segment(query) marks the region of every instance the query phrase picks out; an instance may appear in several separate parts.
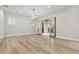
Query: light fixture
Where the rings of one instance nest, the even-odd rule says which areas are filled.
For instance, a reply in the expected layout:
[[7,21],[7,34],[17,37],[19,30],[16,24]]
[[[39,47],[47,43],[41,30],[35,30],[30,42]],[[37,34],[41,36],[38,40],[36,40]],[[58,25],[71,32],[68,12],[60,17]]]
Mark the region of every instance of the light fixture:
[[50,8],[50,6],[47,6],[47,8]]
[[31,19],[37,19],[38,18],[38,14],[34,13],[36,12],[36,9],[34,7],[32,10],[32,15]]

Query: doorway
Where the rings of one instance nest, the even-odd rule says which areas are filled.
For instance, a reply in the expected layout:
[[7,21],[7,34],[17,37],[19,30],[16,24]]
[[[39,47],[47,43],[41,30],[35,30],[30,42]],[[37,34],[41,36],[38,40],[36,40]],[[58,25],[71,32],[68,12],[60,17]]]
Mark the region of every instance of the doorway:
[[56,17],[52,18],[54,19],[48,19],[42,20],[42,34],[45,35],[49,36],[56,37]]

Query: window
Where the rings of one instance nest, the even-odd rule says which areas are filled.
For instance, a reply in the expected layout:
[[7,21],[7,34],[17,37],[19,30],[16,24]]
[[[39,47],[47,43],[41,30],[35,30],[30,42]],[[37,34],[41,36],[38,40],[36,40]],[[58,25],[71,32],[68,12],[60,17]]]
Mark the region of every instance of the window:
[[7,19],[8,23],[7,21],[8,25],[8,29],[13,30],[15,29],[16,21],[17,20],[13,17],[8,17],[8,21]]

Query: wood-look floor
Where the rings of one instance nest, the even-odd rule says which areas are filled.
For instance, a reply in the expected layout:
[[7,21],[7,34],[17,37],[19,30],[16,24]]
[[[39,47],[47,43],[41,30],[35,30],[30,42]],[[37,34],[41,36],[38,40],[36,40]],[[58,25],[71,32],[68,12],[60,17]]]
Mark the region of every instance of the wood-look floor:
[[0,53],[3,54],[58,54],[56,53],[61,54],[68,54],[75,53],[79,53],[79,42],[66,40],[55,38],[50,37],[50,38],[45,36],[37,35],[29,35],[27,36],[18,36],[14,37],[16,36],[12,37],[7,37],[3,39],[0,40]]

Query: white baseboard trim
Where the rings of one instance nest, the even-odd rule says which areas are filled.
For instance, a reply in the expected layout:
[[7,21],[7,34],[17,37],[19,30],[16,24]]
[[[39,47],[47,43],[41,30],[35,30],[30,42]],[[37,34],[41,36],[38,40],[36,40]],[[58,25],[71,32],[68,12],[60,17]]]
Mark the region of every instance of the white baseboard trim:
[[60,36],[56,36],[56,38],[65,39],[63,40],[68,40],[79,41],[79,39],[77,39],[66,37]]
[[[49,36],[48,35],[50,34],[48,33],[41,33],[41,35]],[[54,33],[51,33],[51,36],[54,36]]]
[[32,33],[28,34],[22,34],[10,35],[6,35],[3,37],[6,37],[17,36],[29,35],[35,35],[35,33]]

